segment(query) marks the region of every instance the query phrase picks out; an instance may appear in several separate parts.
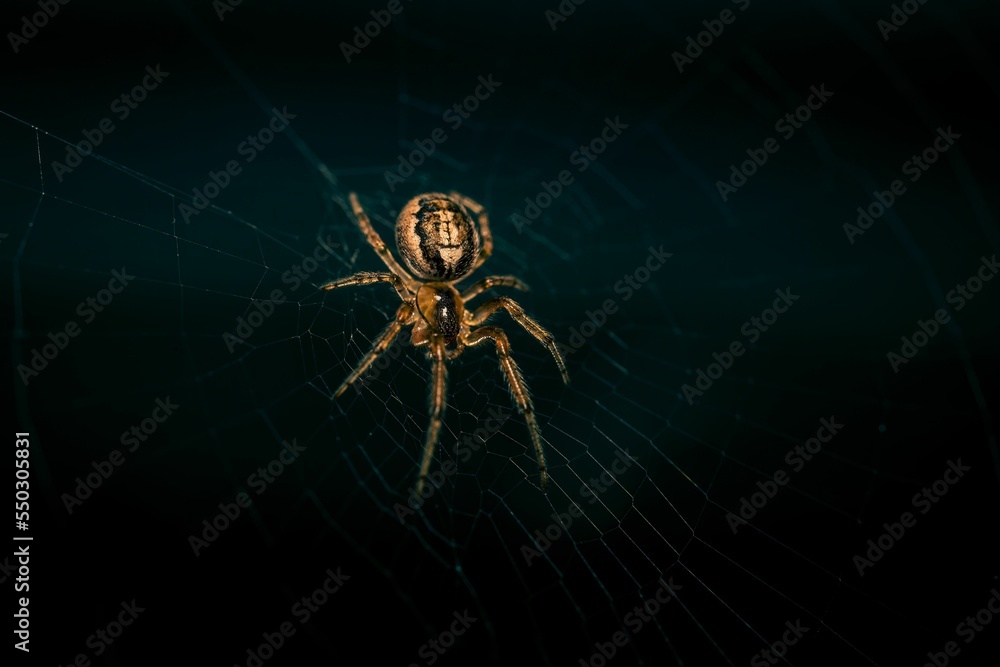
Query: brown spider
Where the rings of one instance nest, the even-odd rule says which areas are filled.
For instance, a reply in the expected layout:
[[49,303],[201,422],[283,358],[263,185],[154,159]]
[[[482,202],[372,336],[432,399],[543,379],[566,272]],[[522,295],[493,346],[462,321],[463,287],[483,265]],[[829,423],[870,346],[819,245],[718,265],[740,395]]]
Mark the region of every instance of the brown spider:
[[[525,313],[521,306],[508,297],[495,298],[470,311],[465,309],[467,302],[493,286],[506,286],[528,291],[528,286],[514,276],[489,276],[459,292],[454,285],[480,267],[491,256],[493,243],[486,210],[478,203],[460,194],[425,193],[411,199],[401,210],[396,223],[397,248],[407,266],[419,278],[414,278],[395,259],[371,224],[354,192],[348,196],[357,222],[368,242],[388,267],[390,272],[362,272],[327,283],[320,289],[329,290],[347,286],[392,283],[403,302],[396,313],[395,319],[375,341],[373,346],[335,392],[334,398],[341,396],[392,343],[404,326],[412,326],[411,341],[414,346],[426,348],[427,358],[433,362],[430,385],[430,420],[415,494],[421,495],[439,436],[446,403],[447,372],[445,362],[459,356],[465,348],[492,341],[520,413],[524,415],[540,468],[541,488],[545,490],[547,482],[546,462],[531,398],[521,373],[511,354],[508,338],[498,326],[480,326],[500,309],[506,310],[514,320],[543,344],[553,356],[567,384],[569,380],[565,363],[552,335]],[[478,216],[478,232],[466,208]]]

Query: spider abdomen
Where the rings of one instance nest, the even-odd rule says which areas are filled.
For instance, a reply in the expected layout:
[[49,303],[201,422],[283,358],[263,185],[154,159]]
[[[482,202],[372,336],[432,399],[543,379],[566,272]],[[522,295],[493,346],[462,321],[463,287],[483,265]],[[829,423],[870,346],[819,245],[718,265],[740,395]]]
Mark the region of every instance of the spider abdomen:
[[397,220],[396,231],[398,249],[409,269],[422,278],[443,281],[456,281],[469,273],[480,252],[480,239],[473,220],[461,204],[440,193],[427,193],[413,198],[402,209]]
[[464,315],[464,308],[462,300],[458,292],[452,287],[445,283],[426,283],[418,289],[416,297],[418,309],[432,331],[442,335],[450,342],[459,335]]

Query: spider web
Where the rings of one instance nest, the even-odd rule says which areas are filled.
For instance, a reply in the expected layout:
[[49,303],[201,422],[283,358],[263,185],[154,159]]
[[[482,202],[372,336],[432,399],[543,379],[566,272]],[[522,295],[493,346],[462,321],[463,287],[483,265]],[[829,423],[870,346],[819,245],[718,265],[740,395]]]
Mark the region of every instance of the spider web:
[[[944,286],[973,272],[977,255],[998,247],[996,230],[961,145],[929,174],[920,198],[961,208],[947,248],[925,223],[904,226],[894,210],[853,249],[843,239],[843,214],[891,179],[899,155],[923,146],[942,114],[913,91],[922,109],[883,151],[878,174],[842,164],[833,149],[849,132],[813,121],[727,207],[717,201],[715,175],[801,97],[804,87],[785,81],[773,62],[744,44],[739,68],[718,64],[688,73],[671,98],[634,99],[621,112],[555,75],[537,90],[570,98],[577,114],[557,122],[496,93],[393,192],[383,174],[437,126],[456,94],[409,80],[407,63],[415,52],[474,87],[479,73],[462,72],[436,37],[423,33],[410,7],[395,39],[398,88],[370,94],[353,78],[337,100],[314,101],[252,58],[233,60],[195,18],[176,25],[218,66],[204,78],[226,101],[200,109],[196,141],[186,120],[174,135],[138,114],[60,183],[49,169],[78,135],[41,125],[14,110],[0,112],[7,155],[0,183],[9,228],[1,250],[10,267],[15,368],[122,266],[136,278],[26,389],[13,371],[20,423],[38,434],[38,469],[56,525],[68,535],[111,538],[101,523],[120,510],[155,517],[116,543],[144,556],[165,552],[182,564],[165,582],[116,576],[107,590],[56,579],[101,601],[71,621],[64,661],[128,590],[168,605],[175,585],[202,602],[194,617],[209,621],[223,599],[233,632],[211,636],[209,655],[234,663],[287,616],[288,604],[321,583],[316,563],[343,567],[355,578],[277,658],[338,654],[342,644],[364,636],[375,659],[418,662],[417,649],[466,608],[478,621],[442,660],[551,665],[588,662],[667,581],[677,593],[609,658],[620,664],[737,664],[749,660],[798,620],[812,629],[785,659],[790,664],[892,664],[905,649],[915,660],[947,639],[953,621],[987,598],[992,574],[952,552],[937,558],[965,602],[914,611],[909,602],[922,551],[943,537],[960,541],[960,551],[988,551],[988,537],[947,527],[981,501],[966,484],[867,577],[858,577],[851,558],[955,457],[965,455],[984,484],[997,482],[996,440],[976,353],[994,335],[997,295],[984,291],[902,383],[883,360],[902,332],[943,303]],[[449,364],[449,406],[432,470],[456,469],[414,513],[405,512],[427,429],[428,362],[407,345],[336,402],[331,395],[394,314],[399,299],[387,285],[321,292],[323,282],[361,270],[384,270],[349,215],[347,193],[357,191],[381,236],[391,242],[395,213],[412,193],[455,189],[481,201],[492,214],[495,254],[475,276],[514,274],[532,284],[529,293],[506,291],[564,342],[609,298],[618,309],[567,358],[573,383],[565,387],[544,348],[500,316],[532,393],[545,441],[551,488],[540,493],[535,455],[492,351],[476,348]],[[76,515],[66,516],[59,496],[163,395],[183,406],[157,439],[144,444]],[[703,395],[690,402],[681,389],[740,335],[740,326],[788,286],[802,298]],[[274,107],[300,115],[202,213],[184,216],[209,170],[219,171],[244,135],[265,126]],[[569,165],[570,154],[618,114],[630,126],[539,218],[519,231],[510,217]],[[736,534],[726,516],[783,467],[784,454],[810,437],[831,414],[845,429]],[[305,450],[221,536],[195,556],[188,537],[247,486],[247,474],[277,457],[293,439]],[[661,247],[674,255],[626,300],[614,286]],[[168,120],[183,103],[168,82],[140,111]],[[759,118],[726,130],[719,99],[742,98]],[[498,413],[507,414],[465,462],[455,449]],[[286,277],[319,247],[330,254],[296,288]],[[847,15],[822,2],[815,11],[850,36],[861,30]],[[126,162],[110,158],[124,132],[143,149]],[[63,121],[71,129],[101,117],[97,102]],[[927,433],[945,424],[962,447],[944,448]],[[351,129],[367,113],[371,127],[396,127],[389,138]],[[554,531],[552,514],[582,510],[569,528]],[[141,632],[170,636],[171,620],[162,616]],[[267,312],[250,336],[237,334],[238,322]],[[958,34],[969,22],[940,8]],[[891,78],[900,72],[885,57],[873,57]],[[548,529],[557,534],[545,550],[534,537]],[[669,42],[682,43],[684,30],[671,27]],[[905,291],[885,286],[903,272]],[[908,306],[879,313],[894,298]],[[393,641],[378,644],[389,622]],[[679,136],[665,127],[696,128]],[[636,45],[624,61],[644,56]]]

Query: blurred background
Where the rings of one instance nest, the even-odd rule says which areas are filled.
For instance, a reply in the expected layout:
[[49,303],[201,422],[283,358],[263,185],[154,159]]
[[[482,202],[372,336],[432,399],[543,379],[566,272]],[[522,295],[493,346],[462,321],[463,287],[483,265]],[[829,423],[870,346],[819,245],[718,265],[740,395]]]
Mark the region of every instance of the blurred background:
[[[987,664],[1000,645],[997,625],[959,626],[985,608],[997,587],[997,340],[1000,281],[984,280],[997,270],[995,2],[795,3],[520,2],[477,6],[452,3],[71,2],[6,5],[0,84],[0,254],[10,382],[4,410],[7,433],[30,432],[31,657],[47,664],[210,664],[524,664],[535,665],[914,664]],[[391,248],[395,215],[410,197],[427,191],[462,192],[488,208],[495,253],[476,276],[516,274],[533,290],[512,295],[566,346],[571,383],[564,387],[549,354],[505,315],[499,315],[534,397],[552,478],[542,494],[534,452],[491,349],[475,348],[450,364],[448,408],[433,470],[454,470],[423,503],[409,503],[427,428],[428,361],[407,345],[336,402],[331,396],[397,310],[399,297],[385,285],[323,292],[324,281],[383,266],[357,229],[346,199],[355,191]],[[843,425],[809,460],[794,451],[818,434],[824,419]],[[112,625],[131,601],[144,610],[121,633]],[[6,560],[0,583],[8,601],[16,600],[13,571]],[[672,581],[676,598],[635,612]],[[77,162],[81,140],[99,144]],[[340,589],[322,592],[339,567]]]

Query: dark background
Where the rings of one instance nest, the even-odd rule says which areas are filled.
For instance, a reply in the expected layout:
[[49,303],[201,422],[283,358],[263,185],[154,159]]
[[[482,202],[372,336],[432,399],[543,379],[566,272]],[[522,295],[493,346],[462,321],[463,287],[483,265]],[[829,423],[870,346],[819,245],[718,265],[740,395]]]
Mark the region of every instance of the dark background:
[[[266,664],[424,664],[417,650],[465,609],[479,619],[439,663],[577,665],[622,627],[622,618],[669,577],[685,587],[609,664],[745,664],[797,618],[813,629],[787,655],[788,664],[922,664],[997,587],[997,282],[990,283],[897,374],[885,358],[997,249],[996,3],[929,1],[885,42],[875,22],[893,12],[889,2],[720,3],[586,2],[553,31],[544,14],[558,3],[413,2],[349,64],[338,47],[384,3],[242,3],[220,18],[209,3],[70,2],[16,54],[5,41],[0,84],[0,259],[11,368],[4,427],[32,433],[32,661],[66,665],[84,651],[98,664],[246,664],[246,650],[292,617],[290,607],[339,567],[352,579]],[[403,526],[392,509],[412,485],[426,423],[426,362],[413,351],[363,389],[331,405],[329,397],[397,306],[386,286],[318,294],[316,285],[352,271],[382,268],[342,208],[347,192],[358,191],[388,242],[395,213],[409,197],[426,190],[460,190],[488,206],[497,243],[488,273],[516,273],[535,288],[518,299],[562,340],[609,297],[622,307],[568,362],[573,383],[565,388],[544,349],[504,320],[538,406],[555,487],[543,496],[521,418],[511,418],[478,456]],[[438,460],[509,398],[491,354],[477,351],[452,364],[448,414]],[[340,244],[339,253],[231,355],[219,336],[273,287],[323,237]],[[290,127],[189,226],[176,212],[267,118],[272,105],[297,114]],[[625,448],[639,460],[571,532],[529,567],[518,550]],[[49,165],[108,113],[108,104],[158,63],[171,74],[83,165],[57,183]],[[123,265],[137,280],[26,388],[15,370]],[[736,536],[724,518],[831,414],[846,427]],[[293,438],[307,450],[213,545],[195,558],[187,539]],[[510,217],[569,164],[569,155],[618,115],[630,127],[531,227],[519,233]],[[972,470],[877,563],[860,577],[851,560],[958,457]],[[692,406],[679,392],[787,286],[802,299]],[[740,190],[723,203],[715,184],[774,132],[774,123],[822,83],[835,94]],[[852,246],[842,228],[948,125],[962,138]],[[60,499],[168,394],[181,408],[72,514]],[[390,193],[382,173],[442,125],[450,138],[416,174]],[[503,84],[458,131],[441,122],[441,113],[491,74]],[[680,73],[671,55],[728,6],[738,18]],[[133,597],[146,611],[97,659],[86,639]],[[651,244],[675,254],[632,299],[622,303],[613,285],[644,262]],[[1000,624],[995,620],[954,658],[954,665],[996,664]],[[36,6],[5,5],[4,34]]]

